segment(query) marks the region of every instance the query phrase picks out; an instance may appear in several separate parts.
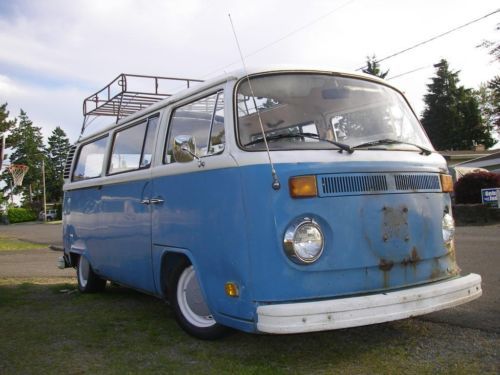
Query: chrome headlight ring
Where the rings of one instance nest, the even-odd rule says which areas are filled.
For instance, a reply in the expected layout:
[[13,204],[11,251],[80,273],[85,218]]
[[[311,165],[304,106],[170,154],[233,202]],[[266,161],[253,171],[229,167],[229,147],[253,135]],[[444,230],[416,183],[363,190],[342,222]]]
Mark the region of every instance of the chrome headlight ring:
[[307,217],[303,217],[296,220],[288,227],[284,235],[283,245],[286,254],[292,261],[298,264],[310,264],[318,260],[322,253],[324,248],[324,236],[320,226],[315,220]]

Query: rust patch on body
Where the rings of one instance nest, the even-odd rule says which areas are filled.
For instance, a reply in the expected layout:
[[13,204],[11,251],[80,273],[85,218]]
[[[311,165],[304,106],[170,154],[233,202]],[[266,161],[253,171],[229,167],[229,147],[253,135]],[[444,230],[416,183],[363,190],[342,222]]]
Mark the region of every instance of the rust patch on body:
[[405,241],[409,241],[408,216],[408,208],[405,206],[403,206],[396,208],[385,206],[382,208],[383,214],[383,219],[382,236],[384,243],[391,239],[400,239]]
[[379,269],[385,272],[390,271],[394,265],[394,262],[390,260],[381,259],[379,263]]
[[420,263],[421,259],[418,253],[418,251],[416,247],[414,246],[409,256],[401,261],[401,263],[403,266],[412,265],[416,265],[419,261]]

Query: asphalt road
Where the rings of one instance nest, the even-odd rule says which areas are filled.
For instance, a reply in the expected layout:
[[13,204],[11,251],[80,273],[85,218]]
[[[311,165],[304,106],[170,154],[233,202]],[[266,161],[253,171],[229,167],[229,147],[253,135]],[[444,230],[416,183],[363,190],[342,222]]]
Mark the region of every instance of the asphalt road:
[[[456,237],[457,259],[462,271],[462,276],[471,273],[477,273],[482,276],[483,296],[476,300],[464,305],[419,317],[421,319],[455,326],[479,329],[487,331],[500,333],[500,224],[495,225],[458,227]],[[11,252],[0,252],[0,278],[11,277],[50,277],[71,276],[75,274],[73,269],[59,270],[56,266],[56,261],[61,253],[47,249],[49,244],[61,246],[62,242],[62,230],[60,224],[27,223],[5,226],[0,226],[0,235],[5,235],[23,240],[41,244],[40,250],[19,251]]]
[[485,226],[469,226],[457,227],[456,240],[457,262],[462,270],[461,274],[477,273],[482,276],[482,283],[483,295],[478,299],[467,304],[423,316],[422,319],[450,324],[463,327],[475,328],[500,333],[500,224]]

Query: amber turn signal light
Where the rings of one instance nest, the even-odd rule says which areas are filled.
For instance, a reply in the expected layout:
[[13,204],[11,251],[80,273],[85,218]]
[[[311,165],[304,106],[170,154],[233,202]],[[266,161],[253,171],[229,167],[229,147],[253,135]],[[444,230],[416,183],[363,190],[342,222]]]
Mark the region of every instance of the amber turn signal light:
[[226,294],[230,297],[238,297],[239,295],[239,289],[236,283],[232,282],[227,282],[225,285],[225,290]]
[[453,183],[452,176],[450,175],[441,174],[440,176],[442,191],[445,192],[453,192]]
[[316,176],[296,176],[298,177],[293,177],[289,179],[289,186],[290,194],[292,198],[297,198],[316,197],[317,193]]

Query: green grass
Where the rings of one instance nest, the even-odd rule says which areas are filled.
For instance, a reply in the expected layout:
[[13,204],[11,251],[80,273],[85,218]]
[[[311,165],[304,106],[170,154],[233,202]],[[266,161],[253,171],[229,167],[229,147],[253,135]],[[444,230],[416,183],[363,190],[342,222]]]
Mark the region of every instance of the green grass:
[[51,225],[55,225],[62,224],[62,220],[55,220],[51,221],[48,221],[43,224]]
[[48,246],[45,245],[32,243],[2,236],[0,236],[0,252],[9,251],[27,250],[44,248]]
[[222,340],[211,342],[197,340],[185,334],[175,323],[171,309],[160,300],[120,287],[107,287],[106,293],[89,295],[78,294],[73,278],[56,278],[52,279],[0,279],[0,374],[92,374],[96,373],[117,374],[197,373],[230,374],[346,373],[375,374],[496,373],[498,364],[499,335],[476,330],[459,328],[417,320],[410,320],[351,329],[309,334],[285,336],[257,335],[234,332]]

